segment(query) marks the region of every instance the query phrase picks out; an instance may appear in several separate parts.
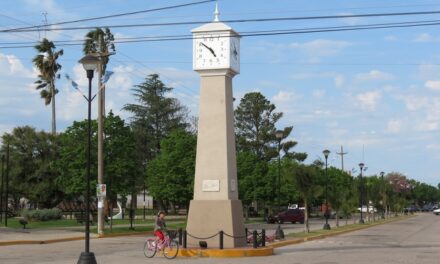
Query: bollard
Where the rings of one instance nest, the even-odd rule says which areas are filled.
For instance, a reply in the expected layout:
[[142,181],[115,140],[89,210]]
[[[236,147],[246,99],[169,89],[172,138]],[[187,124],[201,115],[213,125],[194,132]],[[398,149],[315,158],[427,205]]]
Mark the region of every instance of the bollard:
[[178,242],[181,247],[182,244],[182,228],[179,228],[178,231]]
[[186,250],[187,246],[187,232],[185,229],[183,232],[183,248],[185,248]]
[[223,237],[224,233],[225,232],[221,231],[219,233],[219,248],[222,249],[224,248],[223,245],[224,247],[223,242]]
[[266,242],[266,238],[265,229],[262,229],[262,233],[261,231],[262,235],[262,244],[261,242],[263,248],[264,247],[265,247]]
[[277,229],[276,230],[276,234],[275,232],[276,239],[281,240],[285,238],[283,230],[282,230],[280,225],[279,224]]
[[257,238],[258,234],[256,230],[254,230],[253,233],[253,248],[257,248],[258,246]]
[[247,238],[248,234],[248,228],[245,228],[245,235]]

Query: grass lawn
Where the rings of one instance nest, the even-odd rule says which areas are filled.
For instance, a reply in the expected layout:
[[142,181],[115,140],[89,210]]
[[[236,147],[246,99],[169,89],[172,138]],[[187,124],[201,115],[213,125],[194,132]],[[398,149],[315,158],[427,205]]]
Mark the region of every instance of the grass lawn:
[[[130,231],[129,226],[119,227],[113,227],[111,233],[109,228],[107,225],[105,232],[107,234],[130,233],[141,233],[146,232],[153,231],[153,225],[145,226],[146,225],[140,226],[133,225],[134,229],[135,230],[131,230]],[[167,221],[167,228],[170,230],[177,230],[180,228],[184,229],[186,226],[186,222],[175,222],[177,221],[171,222]],[[97,231],[96,227],[92,227],[91,230],[92,233],[97,233]]]
[[[28,221],[28,224],[26,225],[26,229],[31,229],[52,228],[75,227],[80,227],[84,225],[79,223],[75,220],[65,219],[60,220],[40,221]],[[145,220],[141,219],[136,219],[132,222],[134,226],[139,225],[147,225],[151,229],[154,224],[154,222],[150,219]],[[20,224],[18,219],[14,218],[8,218],[8,227],[13,228],[22,228],[22,225]],[[128,219],[113,219],[113,225],[130,225],[130,220]],[[175,223],[173,222],[181,223],[185,219],[167,219],[167,223]],[[108,224],[106,224],[106,228],[108,228]]]
[[[28,224],[26,225],[26,229],[47,228],[73,227],[76,226],[80,227],[81,225],[82,224],[78,224],[76,220],[52,220],[50,221],[28,221]],[[9,218],[8,221],[8,227],[13,228],[22,228],[22,225],[20,224],[18,219],[13,218]]]

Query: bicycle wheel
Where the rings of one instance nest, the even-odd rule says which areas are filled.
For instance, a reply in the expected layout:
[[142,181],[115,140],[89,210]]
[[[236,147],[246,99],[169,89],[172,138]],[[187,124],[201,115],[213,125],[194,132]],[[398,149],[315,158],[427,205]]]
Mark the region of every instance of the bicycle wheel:
[[151,258],[155,256],[157,249],[157,243],[154,238],[147,238],[144,244],[144,253],[145,257]]
[[166,258],[170,259],[174,259],[177,255],[179,250],[179,246],[177,242],[174,240],[170,240],[168,244],[163,248],[163,254]]

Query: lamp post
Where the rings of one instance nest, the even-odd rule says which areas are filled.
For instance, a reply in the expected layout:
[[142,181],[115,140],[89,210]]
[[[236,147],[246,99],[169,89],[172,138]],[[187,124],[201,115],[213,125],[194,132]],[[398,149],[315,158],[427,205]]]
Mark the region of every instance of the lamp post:
[[88,96],[87,100],[88,104],[88,129],[87,160],[87,164],[86,195],[86,217],[85,240],[85,251],[81,253],[80,257],[77,263],[79,264],[88,263],[95,264],[97,263],[93,252],[90,252],[90,218],[89,220],[90,212],[90,185],[91,163],[91,108],[92,96],[91,92],[92,86],[92,81],[94,72],[97,68],[100,61],[96,56],[90,55],[86,55],[79,61],[83,66],[86,71],[89,82]]
[[278,181],[277,188],[278,206],[278,210],[279,212],[281,208],[280,197],[280,177],[281,171],[280,173],[281,167],[281,141],[284,135],[283,131],[279,130],[278,129],[275,133],[275,135],[278,141]]
[[382,219],[385,219],[385,211],[386,205],[384,197],[385,199],[385,193],[384,188],[387,188],[385,187],[384,178],[384,174],[386,174],[382,171],[381,173],[380,171],[382,186]]
[[325,212],[325,219],[326,221],[323,228],[325,230],[330,230],[331,228],[328,222],[329,217],[328,204],[328,176],[327,172],[328,164],[328,157],[330,153],[331,152],[327,149],[323,151],[323,152],[325,159],[325,176],[326,180],[325,193],[325,207],[326,205]]
[[363,176],[364,163],[359,163],[360,171],[360,183],[361,181],[360,190],[360,219],[359,223],[362,224],[364,224],[363,215],[363,180],[362,176]]

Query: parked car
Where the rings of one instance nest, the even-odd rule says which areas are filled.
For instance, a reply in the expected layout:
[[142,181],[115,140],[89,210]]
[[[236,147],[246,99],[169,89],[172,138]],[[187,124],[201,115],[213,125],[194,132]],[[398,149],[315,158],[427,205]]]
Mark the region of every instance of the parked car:
[[423,211],[421,212],[430,212],[434,210],[434,205],[428,204],[426,205],[424,205],[421,210]]
[[276,214],[271,215],[267,218],[267,222],[270,223],[279,223],[281,224],[285,222],[289,222],[294,223],[298,222],[302,224],[303,222],[304,224],[304,211],[299,209],[289,209]]
[[433,210],[433,213],[436,215],[440,215],[440,208]]
[[413,213],[421,211],[420,207],[416,205],[411,205],[409,206],[405,208],[404,207],[404,212],[405,214],[409,213],[413,214]]
[[[362,212],[365,213],[369,212],[370,213],[374,213],[372,212],[376,213],[377,211],[377,209],[372,206],[369,206],[369,207],[367,211],[367,206],[362,206]],[[356,210],[359,212],[361,212],[361,208],[360,207]]]

